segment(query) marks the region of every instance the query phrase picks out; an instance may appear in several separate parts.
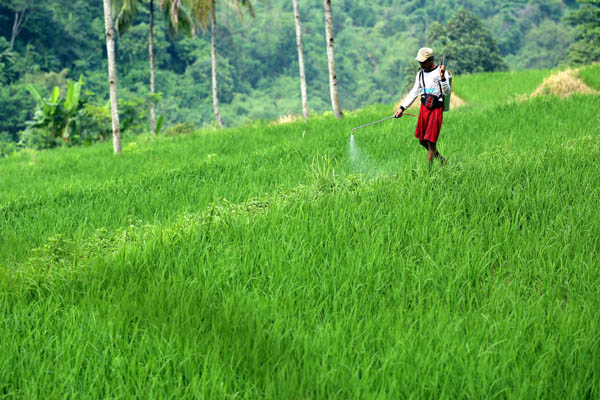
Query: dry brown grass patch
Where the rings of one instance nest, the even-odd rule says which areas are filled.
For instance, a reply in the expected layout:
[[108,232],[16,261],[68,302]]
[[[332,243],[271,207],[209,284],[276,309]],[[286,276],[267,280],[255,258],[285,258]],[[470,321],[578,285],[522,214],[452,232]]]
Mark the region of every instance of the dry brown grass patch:
[[302,116],[292,115],[294,114],[290,114],[288,115],[282,116],[275,120],[269,123],[269,126],[276,126],[285,124],[295,122],[303,118]]
[[467,102],[455,94],[451,94],[450,103],[450,108],[451,110],[457,108],[467,105]]
[[564,98],[568,97],[574,94],[600,94],[600,93],[586,85],[578,76],[578,69],[567,69],[567,70],[556,73],[545,79],[541,85],[532,93],[530,97],[534,97],[542,95],[552,95]]

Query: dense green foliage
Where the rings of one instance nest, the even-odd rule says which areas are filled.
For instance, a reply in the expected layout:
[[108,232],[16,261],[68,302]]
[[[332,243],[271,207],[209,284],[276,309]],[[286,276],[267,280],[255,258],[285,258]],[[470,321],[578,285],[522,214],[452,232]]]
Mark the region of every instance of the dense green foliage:
[[454,74],[464,74],[468,73],[501,71],[509,69],[498,50],[497,44],[489,30],[483,26],[481,20],[465,9],[461,9],[453,16],[445,27],[436,22],[431,27],[428,32],[428,40],[437,51],[437,53],[443,55],[445,64],[452,65]]
[[[393,106],[377,106],[349,113],[341,122],[330,116],[278,126],[257,122],[247,127],[214,131],[206,129],[187,136],[126,138],[122,157],[109,157],[108,143],[90,147],[40,152],[26,151],[0,161],[0,178],[6,189],[0,192],[0,386],[1,395],[8,398],[70,397],[83,398],[469,398],[597,398],[600,394],[600,297],[599,191],[595,189],[600,178],[600,97],[591,95],[564,99],[543,97],[521,103],[506,103],[506,98],[521,94],[547,71],[510,75],[511,87],[482,107],[466,107],[446,114],[439,148],[450,160],[448,167],[428,169],[424,152],[412,137],[415,121],[406,117],[357,131],[354,142],[347,137],[351,128],[392,113]],[[478,90],[478,74],[456,78],[462,90]],[[495,81],[489,73],[485,78],[499,86],[508,72]],[[461,97],[477,99],[478,94],[462,92]]]
[[[562,23],[563,16],[578,5],[574,1],[544,0],[514,0],[507,2],[488,0],[398,1],[339,0],[333,3],[340,98],[342,108],[351,109],[378,102],[393,102],[402,96],[405,68],[414,66],[414,56],[418,48],[428,44],[426,33],[435,21],[445,26],[461,6],[480,18],[498,43],[501,54],[512,68],[550,68],[565,60],[566,50],[572,41],[570,27]],[[12,140],[18,140],[17,133],[25,128],[35,109],[34,100],[27,94],[26,85],[33,82],[48,96],[55,84],[66,87],[66,82],[50,82],[65,69],[63,77],[77,80],[82,74],[93,106],[102,108],[108,98],[102,3],[85,0],[53,0],[42,2],[30,0],[0,0],[0,132]],[[298,72],[292,4],[288,1],[272,0],[255,3],[256,18],[245,17],[240,21],[236,9],[221,7],[218,11],[219,85],[222,115],[227,125],[243,124],[257,118],[267,119],[301,112]],[[200,126],[213,122],[210,76],[210,36],[207,31],[194,38],[180,35],[177,41],[169,36],[168,20],[158,16],[155,40],[157,63],[157,90],[163,94],[158,111],[170,124],[187,122]],[[142,6],[127,32],[117,39],[119,85],[121,98],[133,103],[146,101],[149,89],[148,40],[148,9]],[[321,113],[330,109],[322,0],[302,1],[300,12],[303,25],[309,102],[313,112]],[[26,18],[11,50],[12,28],[17,12],[24,12]]]
[[569,49],[570,57],[574,62],[581,64],[600,61],[600,0],[578,0],[582,5],[581,9],[570,15],[568,19],[571,24],[577,26],[577,33],[576,40]]

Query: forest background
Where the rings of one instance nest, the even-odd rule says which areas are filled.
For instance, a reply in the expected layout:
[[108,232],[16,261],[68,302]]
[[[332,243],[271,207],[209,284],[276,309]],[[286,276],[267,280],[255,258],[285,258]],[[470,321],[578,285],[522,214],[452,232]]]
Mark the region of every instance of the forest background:
[[[432,44],[431,33],[441,29],[462,7],[472,13],[492,35],[508,69],[552,68],[569,62],[569,50],[577,40],[577,30],[567,17],[581,6],[577,1],[543,0],[481,0],[403,1],[335,0],[333,4],[337,73],[341,106],[347,111],[375,103],[390,103],[398,100],[413,77],[414,55],[419,47]],[[56,85],[66,90],[68,81],[82,79],[85,98],[106,118],[107,138],[110,133],[106,103],[108,99],[106,48],[102,2],[85,0],[0,0],[0,141],[17,143],[34,113],[36,104],[26,86],[33,83],[47,97]],[[240,16],[234,7],[219,7],[217,15],[219,94],[224,123],[230,126],[243,124],[255,119],[270,119],[302,112],[298,74],[298,62],[292,2],[281,0],[253,1],[256,17]],[[167,126],[183,126],[190,129],[214,123],[212,100],[210,30],[191,37],[180,33],[177,37],[170,36],[166,17],[158,16],[154,34],[157,69],[156,89],[160,93],[157,111]],[[148,47],[148,11],[142,8],[132,27],[117,38],[117,62],[121,113],[130,113],[131,132],[147,130],[147,103],[149,98]],[[312,113],[322,113],[331,109],[322,0],[302,0],[300,4],[309,105]],[[27,10],[17,35],[13,29],[18,10]]]

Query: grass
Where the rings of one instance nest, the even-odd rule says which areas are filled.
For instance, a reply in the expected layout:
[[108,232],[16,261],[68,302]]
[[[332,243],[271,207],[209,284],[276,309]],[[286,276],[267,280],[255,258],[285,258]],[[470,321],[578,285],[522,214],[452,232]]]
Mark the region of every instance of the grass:
[[595,64],[584,67],[582,67],[579,72],[579,77],[583,80],[585,84],[594,89],[600,90],[600,64]]
[[600,220],[598,216],[600,169],[599,96],[575,96],[568,99],[541,97],[526,102],[465,108],[447,114],[439,148],[450,160],[448,167],[427,169],[424,152],[412,137],[415,121],[406,117],[356,131],[354,150],[347,139],[351,128],[390,114],[390,106],[374,106],[348,115],[341,121],[325,117],[273,127],[263,123],[217,133],[205,131],[184,138],[138,138],[121,157],[111,157],[109,144],[80,149],[20,154],[0,161],[0,179],[6,183],[0,201],[0,398],[424,398],[595,398],[600,396],[600,299]]
[[462,99],[466,101],[470,106],[481,107],[499,105],[503,104],[510,100],[513,100],[523,95],[532,93],[544,80],[552,74],[552,70],[527,70],[521,71],[483,73],[457,76],[453,84],[455,93]]

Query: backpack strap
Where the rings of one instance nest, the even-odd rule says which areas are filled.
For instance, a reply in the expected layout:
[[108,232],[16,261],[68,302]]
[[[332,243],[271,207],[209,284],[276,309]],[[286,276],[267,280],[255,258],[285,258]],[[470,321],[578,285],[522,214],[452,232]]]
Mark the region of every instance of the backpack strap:
[[[420,82],[422,86],[423,91],[422,94],[425,93],[426,93],[426,87],[424,79],[424,70],[422,69],[420,69],[419,74]],[[438,79],[438,83],[440,90],[440,94],[439,98],[442,99],[445,97],[443,93],[443,92],[440,81]]]

